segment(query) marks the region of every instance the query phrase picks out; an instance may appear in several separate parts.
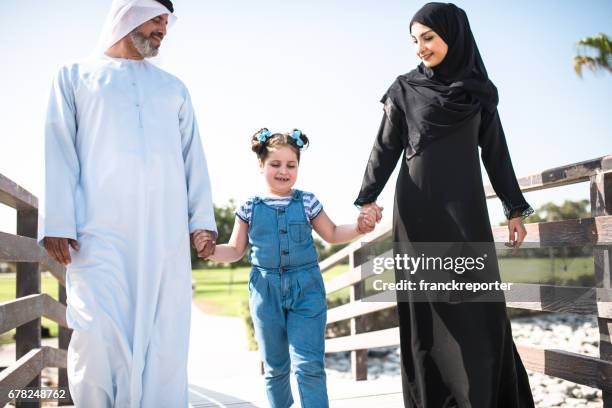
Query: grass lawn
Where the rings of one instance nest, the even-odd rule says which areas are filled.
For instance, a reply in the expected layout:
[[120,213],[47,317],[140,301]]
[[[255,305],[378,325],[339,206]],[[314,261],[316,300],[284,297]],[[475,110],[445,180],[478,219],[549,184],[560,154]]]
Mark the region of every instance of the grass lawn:
[[[0,274],[0,303],[1,303],[15,299],[16,293],[16,282],[15,273],[9,274]],[[49,273],[41,273],[41,289],[42,293],[45,293],[57,300],[58,298],[58,281]],[[57,337],[58,333],[58,327],[57,323],[43,317],[42,320],[42,325],[49,328],[52,337]],[[15,330],[10,330],[10,331],[0,334],[0,344],[12,343]]]
[[242,303],[248,300],[248,288],[247,286],[250,267],[203,269],[194,269],[192,275],[195,282],[194,300],[196,304],[202,311],[212,314],[231,316],[240,316],[240,312],[242,307]]
[[581,276],[594,276],[594,264],[593,257],[578,257],[565,260],[557,258],[552,261],[547,258],[499,258],[500,270],[503,281],[510,282],[533,283],[550,283],[563,284],[569,281],[578,279]]

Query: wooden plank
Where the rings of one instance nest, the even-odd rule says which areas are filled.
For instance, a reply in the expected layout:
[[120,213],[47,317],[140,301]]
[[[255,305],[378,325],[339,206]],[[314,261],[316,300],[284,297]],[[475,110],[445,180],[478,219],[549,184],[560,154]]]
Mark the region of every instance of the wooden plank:
[[66,306],[60,303],[47,294],[33,294],[2,303],[0,303],[0,333],[16,328],[43,316],[52,320],[64,327],[68,327],[66,319]]
[[37,245],[36,240],[32,238],[0,232],[0,260],[10,262],[38,262],[41,260],[44,249]]
[[[513,283],[510,291],[504,291],[508,307],[522,309],[538,311],[571,313],[582,315],[594,315],[605,318],[612,318],[612,290],[604,288],[594,288],[572,287],[536,284]],[[397,302],[384,300],[393,298],[394,294],[390,291],[384,291],[357,301],[338,306],[328,310],[328,324],[395,307]]]
[[[16,287],[16,298],[20,298],[26,296],[34,294],[39,294],[41,290],[41,277],[38,262],[17,262]],[[30,352],[30,350],[40,348],[41,344],[41,319],[39,317],[16,328],[15,342],[16,344],[16,358],[18,359]],[[36,210],[17,210],[17,235],[23,236],[35,239],[37,235],[38,213]],[[33,388],[38,388],[41,384],[40,376],[35,376],[27,386]],[[40,404],[25,403],[17,403],[16,408],[38,406]]]
[[605,361],[597,358],[582,355],[561,350],[542,349],[521,345],[516,345],[525,367],[531,370],[556,377],[579,384],[601,389],[606,393],[612,392],[612,362]]
[[[540,173],[520,178],[518,181],[521,188],[524,192],[533,191],[588,181],[591,176],[612,171],[612,155],[609,155],[577,163],[562,166],[546,170]],[[485,193],[487,198],[497,197],[492,186],[485,186]]]
[[[16,361],[0,373],[0,389],[22,389],[31,385],[33,379],[38,378],[44,364],[44,350],[37,348],[30,351]],[[0,406],[9,402],[8,396],[3,393],[0,396]]]
[[[598,217],[573,220],[555,221],[550,222],[526,224],[527,235],[525,244],[531,247],[562,246],[599,245],[610,245],[612,242],[612,216],[598,216]],[[507,242],[508,238],[508,226],[498,226],[492,228],[495,242]]]
[[345,250],[348,247],[346,247],[339,251],[338,251],[321,261],[319,265],[322,272],[323,273],[346,260],[349,257]]
[[[73,401],[70,394],[68,380],[67,372],[66,368],[58,368],[58,387],[66,390],[66,398],[58,400],[58,406],[73,405]],[[70,342],[72,332],[70,329],[59,326],[58,347],[63,350],[67,350]],[[58,299],[61,304],[66,305],[67,296],[66,295],[66,288],[60,284],[58,284]]]
[[399,329],[397,327],[387,329],[363,333],[352,336],[346,336],[334,338],[326,340],[325,351],[327,353],[365,349],[394,346],[399,344]]
[[28,211],[31,210],[36,210],[38,207],[38,199],[26,190],[0,173],[0,203],[4,204],[15,209]]
[[[368,361],[368,349],[363,349],[359,350],[351,350],[351,362],[352,378],[357,381],[367,380],[368,370],[367,371]],[[350,303],[354,303],[364,297],[365,292],[363,282],[357,282],[349,287],[349,299]],[[362,332],[365,330],[365,317],[360,316],[356,316],[350,319],[350,334],[353,336]],[[354,270],[355,264],[355,252],[352,252],[349,257],[349,267]]]
[[570,313],[584,315],[593,315],[608,318],[612,318],[612,290],[601,288],[570,287],[539,284],[535,284],[513,283],[511,290],[505,292],[508,307],[540,311]]
[[2,333],[15,328],[32,321],[41,317],[43,306],[43,297],[48,295],[37,294],[33,294],[9,301],[0,304],[0,332]]
[[43,306],[42,310],[43,316],[58,323],[62,327],[68,328],[68,324],[66,318],[66,306],[63,304],[57,301],[47,294],[43,294]]
[[[517,345],[521,358],[528,369],[567,380],[573,382],[601,389],[607,392],[612,391],[612,363],[596,358],[559,350],[549,350]],[[326,341],[326,353],[393,346],[399,345],[399,331],[397,327],[388,329],[335,338]]]
[[50,367],[66,369],[67,367],[67,351],[62,349],[58,349],[53,347],[42,347],[44,354],[44,367]]
[[361,267],[357,267],[357,268],[350,270],[345,273],[325,282],[325,290],[328,295],[332,293],[345,288],[361,280]]
[[[596,174],[590,178],[590,194],[591,212],[592,216],[599,218],[608,216],[612,216],[612,174],[607,173],[603,174]],[[608,240],[608,246],[599,246],[594,248],[594,269],[596,281],[596,286],[609,290],[612,288],[612,246]],[[612,363],[612,318],[608,318],[602,317],[598,318],[599,338],[599,346],[600,358]],[[604,390],[602,396],[604,408],[612,408],[612,390]]]
[[[327,294],[332,293],[355,284],[362,280],[375,275],[372,268],[367,264],[363,265],[360,265],[333,279],[326,282],[325,287]],[[382,257],[391,257],[393,252],[389,250],[378,256]]]
[[366,249],[371,245],[387,239],[391,236],[391,224],[384,224],[375,229],[371,234],[367,234],[329,257],[323,260],[319,263],[321,271],[324,272],[341,262],[351,254],[356,251]]
[[[4,370],[0,372],[0,389],[22,389],[30,386],[32,380],[38,377],[43,368],[48,367],[60,367],[65,368],[67,363],[67,351],[48,347],[43,347],[31,350]],[[10,401],[4,393],[0,393],[0,406],[2,406]],[[30,406],[34,405],[29,401]]]
[[44,258],[40,263],[40,267],[41,271],[47,271],[51,273],[63,287],[66,283],[66,268],[62,265],[57,262],[45,253]]
[[329,324],[355,317],[364,315],[396,307],[397,302],[393,301],[386,301],[374,300],[381,297],[378,295],[373,295],[358,301],[338,306],[328,310],[327,317],[327,323]]
[[27,237],[0,232],[0,260],[11,262],[40,262],[41,271],[50,271],[54,277],[65,286],[65,267],[58,263],[47,254],[45,250],[38,245],[36,239]]

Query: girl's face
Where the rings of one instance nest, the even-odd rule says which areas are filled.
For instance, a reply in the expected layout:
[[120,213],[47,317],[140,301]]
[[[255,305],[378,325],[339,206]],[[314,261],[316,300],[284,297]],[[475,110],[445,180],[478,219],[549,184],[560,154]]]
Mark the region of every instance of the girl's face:
[[296,182],[298,173],[298,168],[299,164],[296,153],[291,147],[285,145],[269,149],[267,158],[264,162],[260,161],[260,168],[270,192],[276,195],[289,195],[292,188]]
[[430,28],[417,22],[413,22],[411,29],[411,34],[412,40],[415,45],[416,56],[421,60],[426,67],[432,68],[441,63],[445,57],[448,51],[448,46],[441,37]]

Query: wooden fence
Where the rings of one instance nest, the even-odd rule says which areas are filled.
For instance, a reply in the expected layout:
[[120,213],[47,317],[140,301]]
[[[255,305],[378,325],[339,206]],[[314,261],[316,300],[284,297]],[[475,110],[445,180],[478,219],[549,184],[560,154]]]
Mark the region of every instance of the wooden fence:
[[[530,346],[518,346],[526,368],[577,383],[601,389],[605,408],[612,408],[612,346],[610,334],[612,330],[612,260],[610,250],[612,246],[612,155],[556,168],[518,180],[524,192],[589,181],[592,218],[526,225],[529,241],[542,247],[559,246],[594,245],[593,254],[596,286],[591,288],[568,287],[534,284],[515,284],[514,288],[533,293],[532,302],[508,302],[509,307],[532,310],[594,315],[598,316],[600,359],[560,350],[541,349]],[[70,336],[65,317],[65,269],[49,257],[36,243],[38,210],[38,199],[4,176],[0,175],[0,202],[17,210],[17,235],[0,232],[0,261],[17,262],[16,299],[0,304],[0,334],[16,328],[16,361],[0,372],[0,390],[40,387],[40,373],[44,367],[60,367],[59,386],[67,388],[66,369],[66,350]],[[371,313],[396,307],[396,302],[369,302],[364,296],[364,276],[361,269],[365,259],[359,259],[358,250],[363,249],[363,242],[355,242],[320,263],[323,272],[348,259],[349,263],[347,272],[326,283],[326,289],[329,294],[348,287],[351,302],[328,310],[328,324],[350,320],[350,335],[326,340],[326,352],[350,351],[354,379],[361,380],[367,379],[367,349],[372,348],[399,345],[399,333],[396,327],[382,330],[363,332],[364,322]],[[42,315],[56,322],[60,325],[59,348],[41,347],[41,319]],[[59,302],[41,292],[41,270],[47,270],[58,280]],[[366,246],[391,238],[391,230],[386,228],[366,236]],[[501,242],[507,239],[507,227],[493,227],[495,240]],[[491,188],[486,188],[487,198],[496,197]],[[0,405],[10,401],[6,395],[0,395]],[[72,403],[63,399],[61,403]]]
[[[573,313],[583,315],[594,315],[598,317],[600,359],[562,350],[542,349],[526,345],[517,347],[526,367],[535,371],[603,390],[604,408],[612,408],[612,308],[611,272],[612,266],[612,155],[552,169],[518,180],[523,192],[539,190],[589,181],[590,191],[591,217],[585,219],[527,224],[527,241],[539,247],[592,245],[596,286],[591,288],[559,286],[540,284],[514,284],[512,289],[528,293],[530,302],[507,302],[507,307],[540,311]],[[399,345],[399,332],[397,327],[381,330],[364,332],[365,322],[369,314],[396,307],[396,302],[369,301],[365,296],[364,280],[373,275],[371,268],[362,268],[365,261],[362,251],[373,243],[391,239],[391,228],[387,227],[366,236],[363,242],[355,242],[323,261],[320,268],[324,272],[348,259],[348,271],[326,283],[327,296],[344,288],[349,288],[350,302],[330,309],[328,313],[328,324],[350,320],[350,335],[328,339],[326,343],[326,352],[350,351],[353,379],[367,380],[367,351],[371,348]],[[507,227],[493,227],[495,242],[507,242]],[[487,198],[497,197],[490,186],[485,189]]]
[[[67,328],[66,317],[65,268],[49,257],[36,241],[37,234],[38,202],[37,198],[7,178],[0,174],[0,202],[15,209],[17,214],[17,235],[0,232],[0,261],[17,262],[16,285],[16,299],[0,304],[0,334],[16,328],[16,361],[9,366],[0,371],[0,407],[9,402],[8,391],[29,388],[39,388],[41,384],[40,372],[46,367],[59,367],[59,387],[67,389],[66,362],[66,353],[71,331]],[[43,316],[58,323],[59,327],[59,348],[41,347],[41,320]],[[41,271],[49,271],[58,281],[58,294],[59,302],[46,294],[41,294]],[[17,402],[17,407],[24,406],[30,407],[39,406],[40,402]],[[72,403],[68,397],[59,401],[63,405]]]

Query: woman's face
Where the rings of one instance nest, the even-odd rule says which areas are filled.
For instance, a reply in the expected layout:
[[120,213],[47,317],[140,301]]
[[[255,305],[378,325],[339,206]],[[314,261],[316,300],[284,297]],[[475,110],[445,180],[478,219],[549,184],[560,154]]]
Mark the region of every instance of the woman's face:
[[439,35],[430,28],[418,22],[413,22],[411,29],[411,34],[412,40],[415,45],[416,56],[421,60],[426,67],[433,68],[442,62],[448,51],[448,46]]

